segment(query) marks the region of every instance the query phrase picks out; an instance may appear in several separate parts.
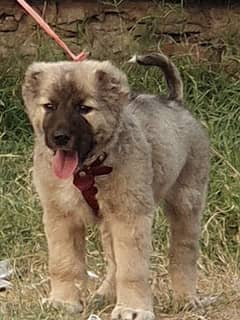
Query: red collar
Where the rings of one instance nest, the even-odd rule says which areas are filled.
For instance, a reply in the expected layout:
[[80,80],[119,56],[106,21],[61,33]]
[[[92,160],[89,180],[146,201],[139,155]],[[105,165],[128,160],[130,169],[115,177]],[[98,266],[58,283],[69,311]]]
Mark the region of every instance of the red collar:
[[98,191],[97,187],[95,185],[95,177],[108,174],[112,172],[112,167],[108,166],[103,166],[102,164],[105,160],[108,154],[104,153],[98,157],[93,163],[87,166],[85,166],[79,171],[74,175],[73,183],[81,192],[84,198],[87,203],[92,209],[95,215],[97,216],[99,211],[99,206],[98,202],[96,198],[96,195]]

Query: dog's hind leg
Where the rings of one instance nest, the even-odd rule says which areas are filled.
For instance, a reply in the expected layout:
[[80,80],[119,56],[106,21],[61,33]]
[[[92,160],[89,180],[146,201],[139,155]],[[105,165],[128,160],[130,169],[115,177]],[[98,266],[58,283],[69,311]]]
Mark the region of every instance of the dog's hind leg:
[[86,273],[85,262],[85,226],[79,218],[75,217],[72,212],[63,213],[52,206],[48,208],[45,207],[44,216],[44,220],[45,230],[47,238],[49,251],[49,267],[51,282],[51,287],[50,302],[57,307],[62,305],[71,312],[81,312],[83,308],[81,299],[85,290]]
[[207,156],[202,159],[202,165],[192,162],[186,164],[174,186],[170,190],[166,198],[166,204],[165,208],[170,225],[171,234],[170,243],[170,265],[169,270],[173,288],[177,299],[181,299],[184,298],[192,300],[196,294],[197,264],[200,230],[200,220],[205,202],[208,178],[208,162]]

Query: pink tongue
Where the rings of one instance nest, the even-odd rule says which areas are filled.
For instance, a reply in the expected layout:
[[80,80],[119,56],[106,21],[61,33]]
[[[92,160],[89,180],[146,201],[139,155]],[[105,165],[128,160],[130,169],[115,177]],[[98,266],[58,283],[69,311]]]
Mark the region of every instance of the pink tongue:
[[54,172],[57,177],[61,179],[66,179],[70,177],[72,175],[78,164],[78,156],[77,152],[73,152],[67,151],[57,150],[55,155],[54,155],[52,164]]

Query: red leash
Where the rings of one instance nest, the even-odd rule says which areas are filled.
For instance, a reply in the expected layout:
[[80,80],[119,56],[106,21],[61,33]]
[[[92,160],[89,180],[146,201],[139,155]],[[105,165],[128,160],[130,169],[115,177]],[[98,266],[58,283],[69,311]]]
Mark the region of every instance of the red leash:
[[72,60],[77,62],[83,60],[87,58],[87,53],[83,52],[77,55],[74,55],[68,47],[59,37],[43,19],[36,11],[32,9],[32,8],[26,1],[22,0],[17,0],[17,1],[25,10],[40,26],[61,48],[65,51]]
[[[98,216],[99,209],[99,205],[97,200],[96,195],[98,191],[95,185],[95,177],[98,176],[106,175],[112,172],[112,167],[102,165],[107,156],[108,155],[104,154],[100,156],[88,167],[84,166],[84,168],[76,174],[75,173],[73,182],[76,187],[80,190],[84,198],[87,203],[92,209],[94,214]],[[76,56],[71,51],[68,47],[58,36],[37,12],[33,10],[31,6],[27,4],[25,0],[16,0],[26,11],[40,26],[70,57],[74,61],[81,61],[87,58],[87,53],[83,52]]]

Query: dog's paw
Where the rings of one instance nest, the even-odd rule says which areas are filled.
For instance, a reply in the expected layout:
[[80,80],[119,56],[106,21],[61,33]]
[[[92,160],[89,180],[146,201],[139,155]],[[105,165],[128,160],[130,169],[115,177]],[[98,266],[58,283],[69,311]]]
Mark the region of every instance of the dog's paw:
[[67,313],[71,314],[75,314],[82,313],[84,308],[83,309],[83,304],[80,302],[69,302],[53,299],[49,298],[51,299],[45,299],[41,302],[50,306],[51,306],[56,309],[64,309]]
[[67,313],[71,314],[75,314],[82,313],[83,311],[83,306],[80,302],[78,303],[70,303],[58,301],[53,301],[52,303],[53,307],[59,309],[59,308],[63,308]]
[[116,306],[113,311],[111,317],[112,320],[154,320],[155,318],[154,314],[150,311],[148,311],[140,309],[134,309],[125,307],[117,306]]
[[104,296],[100,295],[96,293],[88,302],[87,309],[90,310],[97,310],[102,309],[106,306],[110,304],[109,300]]
[[96,292],[95,297],[97,297],[99,299],[106,301],[110,303],[112,303],[115,301],[116,297],[116,293],[115,286],[110,282],[105,280],[101,285]]
[[196,296],[194,297],[189,298],[187,302],[185,303],[184,310],[192,310],[203,309],[208,306],[216,302],[218,298],[217,296],[212,296],[201,298],[200,298]]

